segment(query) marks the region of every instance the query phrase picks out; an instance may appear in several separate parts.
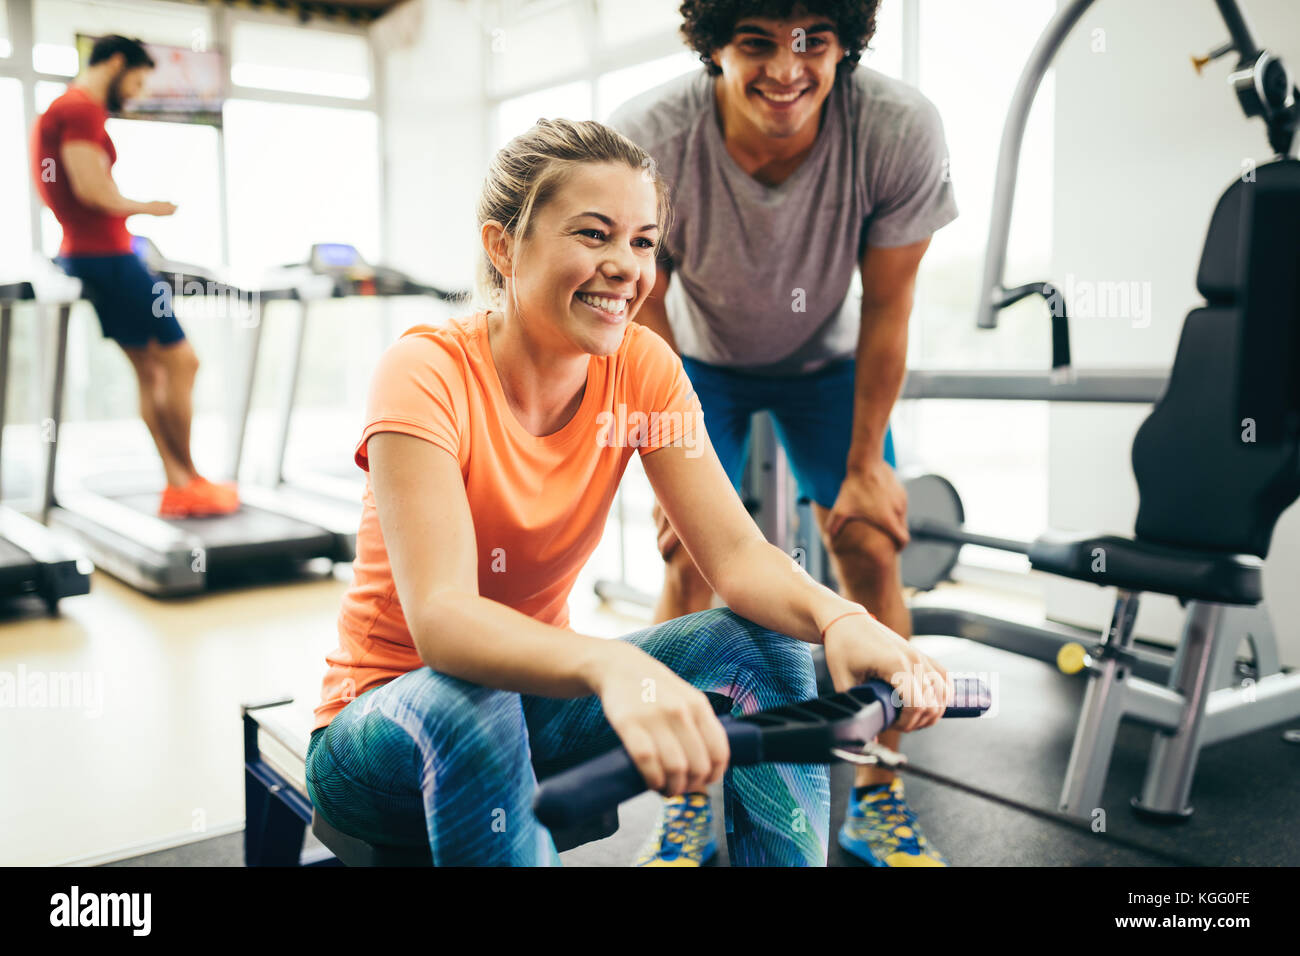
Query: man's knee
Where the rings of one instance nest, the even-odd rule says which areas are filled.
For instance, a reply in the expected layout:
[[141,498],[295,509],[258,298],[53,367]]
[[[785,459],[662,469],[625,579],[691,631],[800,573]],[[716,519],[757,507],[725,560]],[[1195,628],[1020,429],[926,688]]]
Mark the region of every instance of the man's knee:
[[158,388],[162,380],[163,372],[162,366],[155,356],[147,349],[123,349],[132,366],[143,393],[151,394]]
[[863,521],[849,521],[835,538],[827,543],[828,550],[841,567],[856,574],[877,578],[886,578],[895,572],[898,566],[899,554],[893,539],[873,525]]
[[161,362],[165,366],[167,374],[172,381],[192,381],[195,377],[200,366],[200,362],[196,352],[186,340],[160,350]]
[[708,600],[712,595],[712,589],[698,569],[687,551],[679,546],[665,562],[665,586],[672,588],[684,597]]

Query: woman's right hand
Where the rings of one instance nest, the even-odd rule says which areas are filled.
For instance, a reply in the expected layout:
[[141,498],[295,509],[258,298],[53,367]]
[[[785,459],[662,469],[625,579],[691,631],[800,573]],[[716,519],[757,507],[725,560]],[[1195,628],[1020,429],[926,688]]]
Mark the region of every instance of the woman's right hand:
[[659,661],[630,644],[612,641],[596,679],[596,689],[606,717],[650,788],[668,796],[702,790],[721,779],[728,765],[730,754],[726,735],[705,694],[684,681]]

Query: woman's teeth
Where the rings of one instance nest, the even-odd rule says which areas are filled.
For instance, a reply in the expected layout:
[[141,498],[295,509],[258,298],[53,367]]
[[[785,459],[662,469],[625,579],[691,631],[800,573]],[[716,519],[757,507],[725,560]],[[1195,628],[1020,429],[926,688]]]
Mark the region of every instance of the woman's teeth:
[[626,305],[626,300],[621,298],[607,298],[579,292],[576,297],[593,307],[612,314],[622,314]]

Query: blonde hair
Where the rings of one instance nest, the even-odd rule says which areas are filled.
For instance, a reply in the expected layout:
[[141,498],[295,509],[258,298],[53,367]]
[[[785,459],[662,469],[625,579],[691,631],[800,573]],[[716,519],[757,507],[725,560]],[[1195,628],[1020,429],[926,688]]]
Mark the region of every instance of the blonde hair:
[[[654,161],[646,151],[616,131],[598,122],[540,118],[533,127],[514,138],[497,152],[489,167],[477,207],[478,228],[490,221],[501,222],[507,234],[521,240],[527,237],[533,216],[553,197],[574,169],[585,163],[618,163],[645,173],[655,187],[657,201],[656,218],[660,231],[656,251],[660,250],[671,216],[667,187],[659,176]],[[482,307],[497,307],[506,282],[483,249],[476,282],[477,296]]]

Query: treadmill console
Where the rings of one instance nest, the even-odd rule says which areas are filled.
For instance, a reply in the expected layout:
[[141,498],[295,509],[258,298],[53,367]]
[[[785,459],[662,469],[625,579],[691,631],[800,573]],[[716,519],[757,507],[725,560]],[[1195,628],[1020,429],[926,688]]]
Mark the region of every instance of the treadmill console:
[[355,246],[344,243],[317,243],[312,246],[308,264],[312,272],[333,277],[340,295],[401,295],[424,294],[424,287],[399,270],[368,263]]

